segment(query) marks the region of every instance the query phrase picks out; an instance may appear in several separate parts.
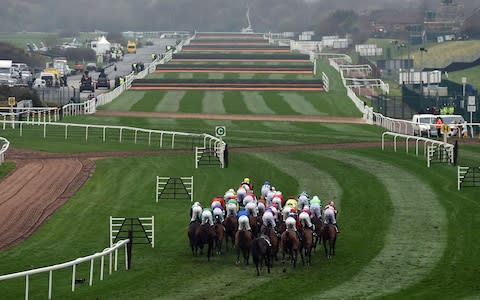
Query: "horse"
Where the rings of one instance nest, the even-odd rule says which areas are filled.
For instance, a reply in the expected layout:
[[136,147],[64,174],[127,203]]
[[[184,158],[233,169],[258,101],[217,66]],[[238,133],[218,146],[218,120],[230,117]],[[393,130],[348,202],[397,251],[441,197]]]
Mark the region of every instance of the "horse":
[[189,224],[188,233],[189,241],[192,252],[192,255],[195,256],[198,254],[198,249],[196,241],[196,232],[199,227],[200,227],[200,223],[197,219]]
[[259,223],[257,222],[257,218],[250,214],[248,218],[249,218],[249,221],[252,232],[252,234],[254,238],[258,237],[259,229]]
[[232,248],[236,247],[235,246],[235,237],[237,230],[238,226],[238,222],[236,217],[233,215],[231,215],[226,218],[224,222],[225,226],[225,234],[226,248],[228,252],[228,249],[229,239],[231,240]]
[[258,277],[260,275],[259,266],[260,264],[260,269],[263,268],[263,261],[267,267],[269,274],[270,272],[270,264],[271,260],[270,256],[271,250],[270,251],[271,246],[270,242],[266,236],[262,235],[260,237],[253,239],[252,246],[251,250],[253,262],[255,263]]
[[216,216],[215,221],[214,228],[216,235],[215,243],[215,247],[217,252],[217,256],[221,254],[221,251],[223,240],[225,236],[225,227],[221,221],[220,223],[220,216]]
[[263,226],[262,225],[261,232],[262,234],[266,235],[269,239],[271,244],[270,251],[270,260],[271,258],[270,266],[273,267],[273,261],[274,257],[277,261],[278,259],[277,255],[279,248],[279,242],[277,234],[271,224],[269,223],[267,227]]
[[316,235],[314,239],[313,248],[315,252],[316,248],[316,247],[318,243],[322,241],[323,229],[324,224],[323,223],[322,219],[317,217],[318,216],[313,216],[311,220],[313,225],[315,226],[315,233]]
[[[335,249],[336,237],[337,233],[336,230],[335,225],[328,223],[330,224],[325,224],[323,231],[323,239],[325,254],[328,259],[332,259],[330,258],[335,255]],[[327,240],[329,247],[327,251]]]
[[307,259],[307,266],[309,267],[311,264],[311,255],[313,244],[313,230],[307,227],[302,230],[302,233],[301,252],[302,263],[305,264],[304,257],[308,258]]
[[244,262],[247,266],[249,264],[249,260],[250,252],[252,241],[252,233],[248,230],[240,230],[236,232],[235,241],[235,243],[237,251],[237,260],[236,264],[240,264],[240,252],[242,252],[244,260]]
[[216,234],[213,228],[209,223],[207,223],[200,225],[197,229],[195,234],[196,246],[201,249],[201,253],[203,252],[203,248],[206,243],[208,246],[207,253],[208,261],[210,261],[210,257],[212,256],[212,251],[214,242],[216,238]]
[[[299,241],[296,233],[292,230],[286,230],[286,231],[282,233],[281,237],[283,257],[282,261],[285,262],[285,254],[287,253],[291,262],[292,263],[294,268],[296,267],[296,263],[300,246],[300,242]],[[285,267],[284,270],[285,272]]]

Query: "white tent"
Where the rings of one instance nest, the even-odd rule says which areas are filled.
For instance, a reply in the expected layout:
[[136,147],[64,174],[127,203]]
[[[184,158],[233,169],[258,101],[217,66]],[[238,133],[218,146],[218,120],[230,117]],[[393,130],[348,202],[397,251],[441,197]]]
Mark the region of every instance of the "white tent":
[[91,44],[91,48],[95,51],[97,55],[101,55],[106,54],[106,52],[110,50],[111,46],[111,43],[107,41],[105,37],[103,36],[101,36],[97,41],[93,41]]

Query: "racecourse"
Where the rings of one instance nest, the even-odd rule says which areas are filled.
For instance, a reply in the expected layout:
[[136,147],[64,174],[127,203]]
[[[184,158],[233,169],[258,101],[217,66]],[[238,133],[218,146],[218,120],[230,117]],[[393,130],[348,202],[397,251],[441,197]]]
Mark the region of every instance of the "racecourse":
[[[54,272],[54,299],[205,299],[359,299],[370,298],[393,299],[459,299],[480,297],[478,281],[480,227],[478,189],[468,187],[457,192],[456,167],[438,163],[427,169],[425,158],[388,146],[384,152],[380,147],[382,128],[371,125],[289,121],[282,120],[282,116],[356,118],[362,116],[347,97],[334,71],[325,63],[319,63],[319,71],[325,71],[330,78],[332,92],[184,91],[127,91],[111,103],[101,108],[101,114],[64,118],[64,122],[131,126],[145,128],[212,134],[215,126],[226,125],[230,156],[229,168],[205,167],[194,169],[194,152],[189,149],[176,152],[160,150],[158,145],[148,145],[144,135],[136,145],[131,135],[120,142],[112,136],[103,143],[100,131],[91,130],[88,142],[81,130],[70,129],[72,137],[65,141],[63,130],[50,129],[45,139],[41,125],[25,127],[21,137],[18,129],[0,129],[0,136],[7,137],[13,148],[32,149],[31,159],[50,160],[35,153],[39,150],[95,161],[95,171],[82,188],[59,209],[32,235],[23,242],[0,252],[1,275],[59,263],[97,252],[108,246],[108,217],[155,217],[156,244],[154,249],[146,245],[134,245],[131,271],[121,269],[99,282],[97,261],[93,286],[78,284],[74,293],[70,290],[71,270]],[[286,195],[296,195],[304,189],[324,202],[334,199],[339,209],[338,222],[342,231],[338,235],[336,257],[327,261],[321,248],[313,254],[311,269],[302,265],[282,271],[281,262],[275,260],[271,275],[264,270],[258,278],[253,266],[235,265],[236,256],[231,250],[213,258],[209,263],[206,256],[193,257],[188,246],[189,200],[163,200],[155,203],[155,180],[156,176],[194,176],[195,184],[194,198],[205,206],[213,198],[238,185],[245,176],[253,180],[257,194],[264,179],[268,180]],[[467,144],[460,140],[459,165],[478,165],[480,161],[480,145],[476,139]],[[0,293],[10,299],[23,299],[24,278],[0,282]],[[30,276],[31,299],[46,299],[48,274]],[[223,114],[223,121],[203,117],[197,119],[139,116],[134,113],[164,113]],[[231,115],[270,115],[278,120],[232,120]],[[77,278],[89,278],[89,263],[77,267]],[[11,161],[0,166],[0,177],[15,168]],[[168,76],[214,76],[207,73],[168,73]],[[101,158],[100,153],[107,152],[110,158]],[[125,261],[120,254],[120,265]],[[115,115],[117,111],[127,115]]]

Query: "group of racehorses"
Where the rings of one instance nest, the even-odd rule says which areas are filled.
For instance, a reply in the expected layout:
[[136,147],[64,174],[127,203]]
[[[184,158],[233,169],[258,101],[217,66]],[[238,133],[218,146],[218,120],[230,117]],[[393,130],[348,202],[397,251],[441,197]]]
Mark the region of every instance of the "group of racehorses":
[[[240,265],[240,254],[247,266],[251,255],[257,271],[258,276],[260,271],[264,264],[270,274],[270,269],[273,265],[274,260],[278,260],[279,252],[281,252],[283,265],[287,260],[295,269],[299,253],[303,264],[311,265],[311,254],[322,241],[324,245],[325,255],[329,258],[335,254],[335,245],[337,232],[334,225],[324,223],[321,217],[313,216],[311,220],[314,230],[299,222],[295,225],[296,231],[288,227],[280,214],[274,227],[269,223],[265,226],[262,219],[262,211],[258,211],[257,217],[252,214],[248,216],[251,230],[244,229],[239,230],[237,216],[231,215],[225,217],[223,223],[219,216],[214,217],[214,225],[212,226],[207,222],[203,224],[198,220],[191,221],[188,230],[188,235],[193,256],[200,254],[207,245],[207,256],[209,262],[214,250],[217,255],[221,254],[224,239],[227,252],[231,248],[236,250],[237,258],[236,263]],[[257,200],[266,204],[263,196]]]

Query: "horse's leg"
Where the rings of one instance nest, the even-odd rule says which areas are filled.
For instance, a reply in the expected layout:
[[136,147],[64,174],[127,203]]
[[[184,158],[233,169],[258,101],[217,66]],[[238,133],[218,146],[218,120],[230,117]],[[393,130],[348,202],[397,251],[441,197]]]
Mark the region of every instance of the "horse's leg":
[[328,259],[328,255],[327,242],[325,239],[323,242],[325,253],[325,255]]

